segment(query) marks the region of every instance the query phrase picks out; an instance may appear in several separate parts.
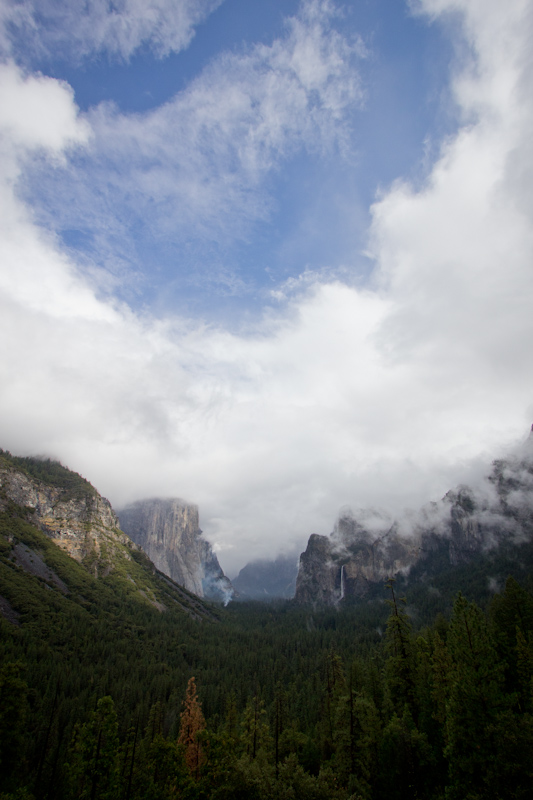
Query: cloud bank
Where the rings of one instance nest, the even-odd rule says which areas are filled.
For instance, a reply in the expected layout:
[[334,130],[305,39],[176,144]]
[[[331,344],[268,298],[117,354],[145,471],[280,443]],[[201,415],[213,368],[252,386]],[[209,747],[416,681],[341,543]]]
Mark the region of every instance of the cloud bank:
[[[453,91],[461,123],[457,134],[445,141],[422,186],[399,180],[373,204],[368,251],[375,268],[366,285],[329,280],[322,275],[278,289],[279,311],[267,310],[244,334],[177,316],[158,319],[119,302],[65,252],[51,225],[46,227],[20,191],[25,175],[39,163],[82,180],[81,162],[121,174],[133,153],[131,177],[100,185],[109,214],[109,232],[126,230],[126,223],[112,214],[114,192],[136,193],[142,210],[155,201],[162,230],[173,223],[165,192],[192,224],[212,229],[226,217],[208,215],[224,195],[236,218],[258,213],[266,195],[259,188],[292,147],[338,146],[346,105],[361,101],[357,70],[343,89],[347,46],[315,16],[324,4],[308,3],[282,42],[249,53],[247,63],[229,55],[221,78],[208,71],[172,103],[148,115],[125,119],[112,109],[101,108],[82,118],[77,112],[69,87],[48,77],[27,75],[11,60],[0,69],[1,104],[0,335],[4,344],[0,358],[0,445],[15,452],[52,454],[90,479],[117,506],[147,495],[177,495],[199,504],[202,526],[227,572],[307,537],[311,532],[328,533],[340,507],[419,505],[473,475],[497,450],[526,432],[533,415],[532,325],[532,126],[531,3],[512,0],[504,8],[495,2],[427,0],[416,7],[438,23],[453,12],[468,45],[453,73]],[[208,101],[218,92],[225,97],[220,107]],[[157,178],[169,163],[169,182]],[[286,109],[296,102],[294,120]],[[180,127],[182,114],[192,130]]]

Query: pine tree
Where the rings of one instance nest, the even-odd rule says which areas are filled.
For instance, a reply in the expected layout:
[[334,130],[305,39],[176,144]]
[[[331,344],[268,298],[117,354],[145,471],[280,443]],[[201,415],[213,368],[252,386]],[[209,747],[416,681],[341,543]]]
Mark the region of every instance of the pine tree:
[[499,660],[494,640],[483,612],[473,603],[469,603],[460,594],[456,601],[448,635],[448,649],[453,660],[446,713],[447,744],[445,750],[449,765],[449,782],[446,796],[451,800],[462,800],[466,797],[484,800],[507,798],[524,798],[529,796],[533,772],[530,760],[533,737],[532,721],[529,715],[517,714],[515,708],[516,695],[506,694],[504,684],[504,664]]
[[247,705],[244,712],[242,726],[242,739],[245,749],[246,755],[253,760],[257,757],[260,749],[268,749],[271,743],[268,720],[263,701],[256,693]]
[[229,744],[234,750],[236,746],[239,736],[239,716],[237,708],[236,696],[233,690],[226,699],[225,718],[223,726],[223,733]]
[[71,784],[72,796],[84,800],[115,800],[118,796],[118,723],[113,701],[109,695],[98,699],[96,710],[92,713],[88,722],[75,730],[71,746],[69,770]]
[[280,682],[277,683],[274,699],[273,719],[274,739],[274,757],[276,776],[278,776],[278,767],[280,759],[280,739],[284,731],[287,701],[287,693],[284,691]]
[[425,680],[429,671],[429,663],[427,657],[427,643],[421,638],[417,644],[412,634],[411,624],[405,610],[406,598],[397,598],[394,589],[394,578],[387,582],[387,587],[391,592],[391,598],[388,602],[391,611],[388,619],[385,644],[387,656],[384,673],[386,694],[384,711],[389,721],[384,727],[380,750],[381,764],[380,780],[384,793],[391,798],[416,797],[423,795],[429,782],[434,760],[426,732],[419,728],[421,706],[425,706],[427,699],[426,694],[418,684],[418,678]]
[[178,738],[178,744],[183,746],[187,766],[192,776],[198,781],[201,767],[205,762],[205,756],[199,736],[205,729],[205,721],[197,694],[195,678],[191,677],[188,682],[184,704],[184,709],[181,715],[180,731]]
[[381,735],[379,716],[373,701],[363,692],[356,692],[349,687],[347,693],[340,696],[337,708],[336,723],[335,753],[333,761],[336,773],[344,785],[361,800],[372,800],[378,773],[378,752]]
[[336,726],[336,717],[340,699],[347,691],[342,661],[339,655],[332,648],[326,656],[325,665],[325,681],[324,692],[321,703],[319,727],[320,747],[323,760],[328,760],[333,756],[340,733]]
[[509,692],[518,691],[521,710],[532,710],[531,684],[533,661],[533,597],[511,577],[508,577],[504,592],[494,596],[489,611],[498,651],[506,665],[506,687]]
[[380,758],[381,764],[379,779],[381,786],[381,795],[389,800],[403,800],[407,798],[432,797],[428,789],[432,782],[433,756],[425,734],[419,731],[414,722],[406,703],[402,717],[395,713],[384,728],[380,744]]
[[418,717],[418,708],[415,678],[416,670],[415,651],[410,621],[405,611],[406,598],[397,598],[394,591],[394,579],[390,579],[387,584],[387,588],[391,591],[392,599],[388,601],[391,611],[387,624],[386,639],[386,648],[388,656],[386,667],[386,674],[389,693],[395,710],[399,716],[403,716],[404,708],[407,704],[411,716],[416,724]]
[[21,677],[23,666],[19,663],[5,663],[0,670],[0,789],[10,789],[10,780],[17,767],[22,766],[20,757],[24,728],[28,707],[27,701],[28,687]]

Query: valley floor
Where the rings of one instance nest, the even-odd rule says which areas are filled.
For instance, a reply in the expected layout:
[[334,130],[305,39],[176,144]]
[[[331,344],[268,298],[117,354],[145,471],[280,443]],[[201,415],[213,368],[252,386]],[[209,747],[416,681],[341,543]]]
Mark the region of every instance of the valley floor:
[[[0,798],[67,799],[71,798],[149,800],[173,798],[375,800],[412,797],[451,800],[529,797],[533,770],[533,597],[528,569],[529,551],[482,561],[443,577],[429,592],[422,582],[410,589],[408,604],[399,599],[403,587],[393,584],[365,604],[326,609],[291,604],[234,603],[226,609],[191,601],[190,610],[156,574],[151,590],[166,610],[162,612],[118,573],[96,578],[53,545],[43,534],[15,515],[4,514],[1,521],[0,594],[2,601],[0,656]],[[19,545],[39,554],[51,573],[31,574],[13,560],[13,549]],[[500,593],[490,596],[488,575],[513,573]],[[133,560],[147,581],[142,553]],[[456,595],[457,583],[468,587],[467,598]]]

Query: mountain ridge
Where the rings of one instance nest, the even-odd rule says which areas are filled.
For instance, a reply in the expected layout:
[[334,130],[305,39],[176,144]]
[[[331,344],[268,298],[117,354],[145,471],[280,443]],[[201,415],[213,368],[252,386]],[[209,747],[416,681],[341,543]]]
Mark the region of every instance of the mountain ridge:
[[431,574],[447,564],[452,567],[467,563],[480,554],[497,548],[504,543],[518,544],[533,541],[533,431],[524,444],[509,456],[494,461],[490,472],[477,489],[462,485],[450,491],[438,502],[431,502],[419,510],[395,519],[385,512],[372,509],[361,509],[355,513],[348,507],[341,512],[330,536],[311,534],[306,550],[301,554],[294,599],[297,603],[337,605],[348,598],[362,600],[374,587],[402,574],[408,580],[414,565],[423,564]]
[[[62,552],[96,581],[109,580],[128,598],[163,612],[171,605],[198,619],[215,616],[202,600],[166,576],[162,575],[142,551],[119,526],[119,521],[108,500],[102,497],[88,481],[56,462],[38,459],[21,459],[5,451],[0,451],[0,544],[6,567],[14,566],[65,596],[70,594],[68,583],[57,572],[56,563],[66,567],[56,551]],[[0,599],[0,615],[16,624],[16,614],[8,597],[2,591]]]
[[280,554],[274,559],[258,559],[247,563],[232,582],[239,593],[239,600],[249,599],[269,601],[275,599],[290,599],[294,596],[298,569],[298,550],[288,554]]

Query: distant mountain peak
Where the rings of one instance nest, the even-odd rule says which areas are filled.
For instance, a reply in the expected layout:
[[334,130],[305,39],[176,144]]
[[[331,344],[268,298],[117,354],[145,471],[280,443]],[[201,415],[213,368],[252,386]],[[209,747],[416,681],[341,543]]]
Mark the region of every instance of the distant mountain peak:
[[278,598],[289,599],[294,597],[298,567],[298,556],[296,550],[289,553],[281,553],[274,559],[258,559],[248,563],[240,570],[239,574],[233,581],[233,585],[239,593],[240,599],[271,600]]

